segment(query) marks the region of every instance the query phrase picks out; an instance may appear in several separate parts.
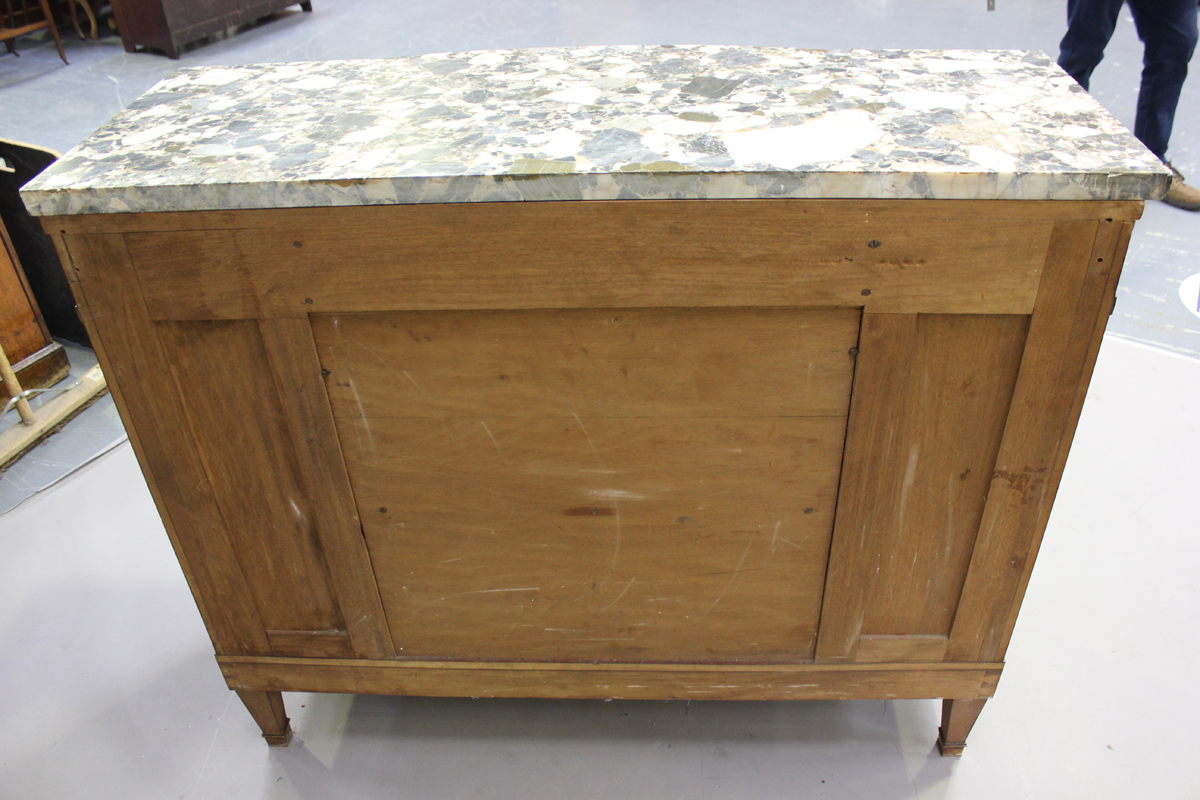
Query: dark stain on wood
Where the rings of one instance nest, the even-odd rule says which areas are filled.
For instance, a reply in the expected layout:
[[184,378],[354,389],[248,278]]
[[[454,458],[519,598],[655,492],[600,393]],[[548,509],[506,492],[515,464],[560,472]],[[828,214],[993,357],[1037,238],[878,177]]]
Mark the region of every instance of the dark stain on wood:
[[616,509],[611,507],[589,507],[585,506],[566,509],[562,512],[564,516],[614,516],[616,513]]

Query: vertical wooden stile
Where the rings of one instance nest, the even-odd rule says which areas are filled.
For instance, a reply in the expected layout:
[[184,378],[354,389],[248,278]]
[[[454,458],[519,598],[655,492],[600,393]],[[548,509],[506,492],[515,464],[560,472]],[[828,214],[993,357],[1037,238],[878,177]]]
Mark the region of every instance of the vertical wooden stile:
[[211,485],[192,439],[190,427],[173,379],[169,361],[142,300],[140,287],[120,233],[55,237],[83,318],[134,450],[218,654],[270,654],[270,646],[247,580],[241,570],[223,518],[213,499]]

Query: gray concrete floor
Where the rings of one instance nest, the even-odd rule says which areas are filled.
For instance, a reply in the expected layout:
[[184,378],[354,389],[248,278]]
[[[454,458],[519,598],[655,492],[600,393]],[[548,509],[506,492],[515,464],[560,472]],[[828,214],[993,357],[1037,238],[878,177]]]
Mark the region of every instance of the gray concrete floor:
[[[1200,319],[1179,300],[1179,284],[1195,273],[1200,217],[1151,202],[1134,236],[1096,377],[997,698],[988,704],[962,761],[939,759],[931,748],[939,710],[933,701],[764,704],[487,701],[288,695],[298,740],[287,750],[268,750],[219,676],[207,638],[127,444],[0,517],[0,798],[121,797],[650,797],[1011,798],[1200,797],[1200,781],[1187,756],[1200,742],[1191,720],[1200,709],[1193,668],[1198,656],[1197,529],[1193,498],[1200,471],[1200,440],[1194,408],[1200,392],[1200,362],[1168,352],[1200,355]],[[153,54],[126,54],[115,37],[86,43],[63,31],[71,66],[63,66],[49,42],[23,37],[18,58],[0,54],[0,136],[67,150],[165,75],[186,65],[398,56],[458,50],[619,43],[729,43],[831,48],[1018,48],[1056,52],[1065,14],[1064,0],[997,0],[998,10],[988,14],[984,0],[746,0],[736,4],[699,0],[439,0],[315,0],[315,14],[291,13],[188,52],[177,62]],[[1131,127],[1141,49],[1126,20],[1092,81],[1095,96]],[[1200,77],[1185,87],[1170,153],[1177,167],[1200,174]],[[76,423],[58,435],[86,461]]]

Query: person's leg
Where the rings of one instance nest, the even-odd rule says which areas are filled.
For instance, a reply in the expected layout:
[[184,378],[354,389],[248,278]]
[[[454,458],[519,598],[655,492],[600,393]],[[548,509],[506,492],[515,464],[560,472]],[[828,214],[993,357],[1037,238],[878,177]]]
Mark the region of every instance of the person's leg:
[[1198,38],[1196,0],[1129,0],[1139,37],[1145,44],[1142,74],[1134,133],[1155,155],[1164,160],[1170,137],[1179,97]]
[[1105,49],[1114,31],[1124,0],[1068,0],[1068,29],[1060,44],[1058,64],[1086,90],[1089,86],[1091,74],[1103,57]]

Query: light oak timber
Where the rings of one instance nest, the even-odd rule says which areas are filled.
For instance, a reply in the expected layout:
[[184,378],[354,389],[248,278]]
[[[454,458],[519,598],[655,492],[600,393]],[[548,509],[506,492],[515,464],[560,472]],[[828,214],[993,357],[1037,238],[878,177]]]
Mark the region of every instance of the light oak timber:
[[[985,220],[1092,220],[1106,218],[1135,221],[1141,218],[1144,204],[1140,201],[1020,201],[815,199],[777,199],[768,202],[785,205],[793,213],[815,218],[827,218],[839,222],[869,222],[871,218],[928,218]],[[322,226],[351,219],[380,223],[388,218],[395,206],[375,206],[323,207],[91,214],[41,217],[47,233],[122,233],[168,231],[256,229],[272,227],[284,223],[302,228]],[[631,201],[571,201],[576,205],[631,202],[646,206],[673,204],[680,201],[658,200],[635,200]],[[762,199],[705,201],[732,205],[762,203]],[[465,210],[483,205],[510,205],[506,203],[468,203]],[[547,201],[524,201],[515,205],[540,205]],[[687,200],[690,205],[699,201]]]
[[649,417],[846,416],[860,317],[858,309],[719,309],[659,309],[405,312],[312,316],[312,325],[335,418],[547,416],[593,418],[598,416]]
[[262,730],[264,738],[270,746],[288,746],[292,737],[292,730],[285,712],[282,696],[279,692],[261,692],[242,690],[237,690],[238,695]]
[[214,501],[211,483],[200,461],[165,351],[148,316],[121,235],[99,235],[54,237],[89,336],[153,498],[217,653],[270,654],[270,647],[251,589],[242,573],[224,521]]
[[235,690],[330,692],[423,696],[516,697],[600,699],[822,700],[860,698],[909,699],[932,697],[991,698],[1002,669],[1002,664],[845,665],[818,665],[588,664],[508,662],[357,661],[349,660],[240,657],[221,656],[217,659],[228,685]]
[[856,661],[860,663],[905,663],[938,662],[943,661],[948,643],[948,637],[943,635],[917,635],[864,635],[859,638],[856,654]]
[[1072,436],[1075,407],[1080,398],[1080,385],[1089,379],[1089,355],[1102,333],[1098,323],[1111,296],[1109,282],[1123,229],[1122,222],[1055,222],[1055,231],[1012,402],[968,573],[950,636],[946,659],[957,661],[1001,659],[1009,632],[1007,625],[1048,518]]
[[[1102,227],[1095,246],[1090,263],[1094,267],[1100,267],[1104,262],[1099,259],[1105,258],[1111,265],[1102,298],[1102,304],[1097,315],[1088,352],[1069,417],[1063,442],[1060,446],[1054,472],[1056,477],[1055,493],[1067,461],[1069,450],[1079,419],[1101,345],[1108,318],[1112,313],[1116,299],[1116,293],[1133,227],[1132,221],[1121,223],[1116,244],[1109,257],[1105,255],[1113,232]],[[1045,529],[1044,524],[1036,530],[1029,557],[1025,565],[997,651],[1002,654],[1006,652],[1032,571]]]
[[966,744],[966,738],[986,703],[986,699],[948,699],[943,700],[942,720],[937,741],[938,752],[943,756],[961,756]]
[[256,321],[251,321],[156,324],[174,375],[215,502],[221,512],[243,573],[247,577],[265,628],[285,630],[341,629],[345,627],[326,566],[311,497],[300,475],[282,406],[296,401],[278,395]]
[[237,689],[270,739],[285,736],[281,691],[336,691],[444,696],[763,699],[948,697],[939,746],[953,754],[993,691],[1076,424],[1139,203],[892,201],[631,201],[170,213],[44,219],[61,252],[120,409],[232,689]]
[[283,656],[330,658],[354,658],[355,649],[347,630],[324,630],[310,631],[288,630],[274,630],[268,629],[266,633],[274,655]]
[[861,635],[947,635],[956,610],[1000,442],[1025,338],[1026,318],[1018,316],[916,315],[864,314],[858,361],[816,660],[834,662],[882,657],[878,650],[858,655],[858,640]]
[[689,659],[801,659],[811,657],[820,605],[844,425],[844,418],[655,420],[651,419],[450,420],[444,427],[431,419],[381,419],[342,436],[397,653],[432,657]]
[[[860,306],[872,312],[1027,313],[1032,309],[1052,223],[1026,220],[925,219],[920,226],[896,214],[867,219],[859,226],[834,225],[788,204],[722,201],[460,204],[388,207],[387,215],[368,220],[350,212],[314,227],[289,224],[283,215],[270,228],[125,234],[154,319],[236,319],[397,310],[777,306]],[[330,269],[336,263],[354,264],[353,270]]]
[[640,311],[423,312],[315,317],[314,329],[397,652],[412,657],[704,659],[808,659],[815,638],[859,313],[850,309],[656,309]]
[[310,505],[321,547],[352,644],[352,654],[365,658],[388,658],[395,655],[362,531],[322,375],[310,326],[305,320],[259,320],[259,333],[275,384],[304,495],[321,500]]

